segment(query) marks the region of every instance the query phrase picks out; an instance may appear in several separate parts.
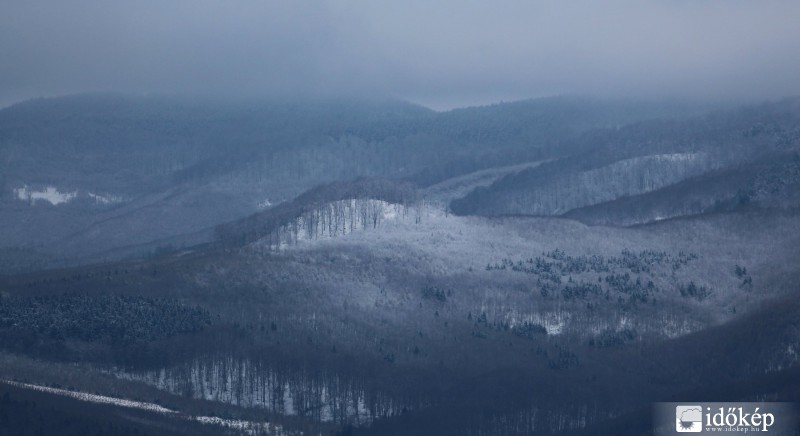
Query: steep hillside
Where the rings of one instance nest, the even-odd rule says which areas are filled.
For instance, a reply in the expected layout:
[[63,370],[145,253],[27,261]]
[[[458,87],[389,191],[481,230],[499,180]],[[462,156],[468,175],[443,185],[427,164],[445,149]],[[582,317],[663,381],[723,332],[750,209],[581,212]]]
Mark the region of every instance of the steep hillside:
[[670,186],[643,194],[623,197],[607,202],[572,210],[563,215],[589,224],[615,225],[631,225],[651,222],[670,218],[697,214],[757,208],[787,209],[800,207],[800,155],[793,152],[773,154],[764,158],[690,178]]
[[[249,408],[315,425],[327,425],[331,435],[339,430],[367,434],[501,434],[508,432],[550,434],[603,424],[608,418],[638,411],[642,403],[671,398],[696,388],[703,396],[731,384],[796,369],[796,269],[791,262],[798,254],[797,214],[757,212],[713,215],[632,228],[591,227],[561,218],[492,218],[455,216],[423,203],[404,202],[402,185],[391,191],[388,181],[366,181],[318,188],[286,205],[287,214],[277,218],[266,211],[232,227],[237,230],[275,219],[279,233],[260,232],[238,240],[239,231],[217,233],[223,243],[151,259],[7,277],[2,284],[2,319],[27,320],[0,326],[6,360],[3,371],[24,371],[31,383],[51,383],[63,373],[32,368],[20,355],[46,360],[45,368],[76,360],[91,364],[71,371],[71,383],[79,390],[91,385],[95,371],[124,382],[191,399]],[[356,199],[374,207],[381,219],[363,226],[358,214],[348,214]],[[705,349],[702,365],[683,360],[684,350]],[[85,319],[73,335],[58,335],[58,326]],[[122,314],[121,335],[80,333],[103,332]],[[748,350],[741,359],[725,360],[733,343]],[[277,234],[292,235],[294,230],[322,228],[275,244]],[[342,226],[342,232],[324,231],[330,221]],[[772,390],[742,389],[741,397]],[[696,384],[712,375],[714,383]],[[318,225],[303,225],[311,216]],[[88,309],[95,317],[80,316]]]
[[[593,142],[593,148],[576,146],[587,151],[509,175],[487,187],[477,189],[451,204],[454,213],[492,216],[521,214],[532,215],[561,215],[573,210],[652,192],[707,173],[726,169],[745,168],[766,159],[789,155],[800,148],[800,100],[795,99],[754,107],[720,112],[704,117],[686,120],[644,122],[613,131],[592,132],[583,136],[578,142]],[[723,202],[725,198],[704,199],[706,203]]]
[[[27,133],[1,145],[7,194],[0,201],[0,259],[19,272],[0,274],[0,431],[35,425],[49,409],[58,425],[117,429],[119,433],[201,434],[454,435],[453,436],[647,434],[652,425],[644,406],[662,400],[796,400],[800,365],[800,99],[683,118],[644,121],[624,126],[606,124],[639,107],[562,98],[437,113],[399,103],[304,104],[222,103],[212,112],[196,111],[183,102],[145,118],[123,97],[88,98],[75,123],[64,122],[65,143],[32,146],[52,133],[15,128],[9,117],[3,130]],[[153,144],[140,155],[133,143],[121,143],[119,151],[107,151],[96,143],[64,159],[80,166],[82,158],[109,169],[36,172],[43,156],[80,136],[70,136],[68,125],[103,133],[104,116],[113,118],[111,133],[171,117],[178,118],[154,129]],[[198,148],[186,165],[147,173],[137,157],[168,149],[173,129]],[[117,193],[84,183],[94,178],[124,185],[127,175],[144,183]],[[34,113],[64,114],[60,99],[29,103]],[[20,144],[28,141],[35,159],[26,157]],[[54,268],[68,254],[73,265]],[[27,166],[24,173],[11,168],[15,162]],[[40,174],[45,182],[19,179]],[[117,166],[106,157],[124,156]],[[76,184],[57,186],[55,178]]]
[[115,406],[93,404],[38,391],[15,385],[0,382],[0,430],[5,434],[25,435],[29,434],[44,435],[114,434],[119,435],[137,435],[146,434],[170,436],[199,434],[204,435],[219,434],[219,428],[211,429],[201,425],[187,423],[154,413],[126,410]]
[[703,106],[566,98],[550,98],[438,113],[410,104],[393,101],[219,101],[173,97],[142,97],[118,95],[80,95],[69,97],[33,100],[0,110],[0,222],[7,231],[0,234],[0,250],[25,250],[33,255],[27,266],[14,259],[0,260],[0,271],[26,270],[42,264],[56,266],[145,254],[161,248],[208,241],[213,227],[291,199],[315,185],[366,175],[410,180],[423,186],[472,172],[571,153],[565,143],[588,129],[616,126],[640,119],[700,112]]

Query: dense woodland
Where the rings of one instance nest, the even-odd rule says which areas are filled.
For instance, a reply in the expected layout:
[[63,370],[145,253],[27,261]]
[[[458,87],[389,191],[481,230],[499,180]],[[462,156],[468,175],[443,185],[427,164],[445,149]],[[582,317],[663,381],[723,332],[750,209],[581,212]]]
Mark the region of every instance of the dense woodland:
[[[127,198],[118,204],[24,202],[5,195],[0,219],[41,230],[39,243],[3,246],[8,273],[0,276],[0,435],[26,429],[43,434],[247,434],[248,429],[201,423],[188,417],[259,423],[257,434],[390,435],[640,435],[650,431],[650,402],[683,399],[796,401],[800,396],[798,372],[800,250],[798,199],[798,108],[795,100],[697,115],[694,108],[566,99],[549,99],[440,113],[401,103],[233,104],[87,96],[31,102],[0,111],[0,149],[7,164],[42,162],[38,153],[72,153],[102,167],[117,155],[116,174],[62,168],[52,159],[40,182],[95,193],[100,185]],[[6,383],[2,380],[151,403],[175,412],[166,414],[86,401]],[[107,257],[83,259],[62,267],[53,259],[98,240],[113,251]],[[117,233],[133,234],[145,227],[154,232],[141,244]],[[26,172],[4,171],[5,191]],[[136,131],[125,141],[112,141],[122,127]],[[93,231],[75,223],[89,216],[97,220]],[[45,226],[62,218],[65,230]],[[141,158],[125,164],[126,152]],[[142,184],[125,185],[127,175]],[[33,142],[42,148],[22,153]]]
[[[213,227],[256,213],[266,205],[287,202],[315,186],[362,177],[387,177],[425,186],[483,169],[562,156],[593,145],[575,140],[584,132],[656,117],[686,117],[709,109],[704,105],[562,97],[517,102],[438,113],[405,102],[360,100],[238,101],[172,97],[142,97],[108,94],[96,94],[32,100],[0,110],[0,225],[9,230],[0,234],[0,250],[18,246],[32,255],[24,263],[0,251],[0,271],[17,272],[36,269],[41,265],[61,267],[144,255],[163,245],[192,245],[213,240]],[[55,206],[43,200],[31,204],[16,198],[15,190],[22,188],[39,191],[49,188],[76,196],[71,202]],[[107,203],[96,200],[98,195],[115,201]]]
[[62,294],[35,297],[7,297],[0,300],[0,342],[4,349],[32,354],[56,355],[60,352],[68,353],[69,342],[97,343],[117,348],[129,347],[142,343],[156,341],[183,333],[197,333],[212,322],[207,311],[182,305],[175,301],[122,295],[100,295]]
[[386,206],[390,204],[399,206],[405,209],[417,202],[417,195],[412,184],[377,178],[361,178],[350,182],[339,182],[317,187],[299,196],[295,199],[238,221],[217,226],[214,233],[214,241],[225,246],[236,246],[241,247],[257,241],[263,241],[268,249],[296,242],[301,231],[308,237],[315,238],[325,235],[330,236],[349,233],[358,228],[362,230],[370,227],[374,229],[383,218]]
[[[619,201],[649,193],[656,198],[679,182],[689,180],[689,186],[673,197],[679,204],[678,209],[662,201],[661,208],[662,216],[650,213],[647,220],[713,211],[733,197],[746,202],[750,196],[763,196],[773,190],[797,191],[798,178],[796,169],[783,163],[796,161],[800,136],[797,99],[790,99],[765,107],[741,109],[715,113],[688,121],[647,121],[630,125],[616,131],[588,133],[575,142],[591,141],[592,148],[576,146],[588,151],[510,175],[483,189],[477,189],[462,199],[453,202],[452,208],[455,213],[493,215],[518,214],[559,215],[587,206],[599,205],[617,200],[616,204],[606,208],[617,214],[639,212],[636,204],[621,205]],[[735,173],[737,178],[727,177],[725,189],[714,191],[708,180],[691,178],[714,173]],[[796,196],[787,192],[765,204],[797,207]],[[575,215],[591,220],[604,217],[597,207],[594,214]],[[697,196],[685,190],[701,190],[705,195]],[[697,201],[706,203],[702,207],[692,206]]]

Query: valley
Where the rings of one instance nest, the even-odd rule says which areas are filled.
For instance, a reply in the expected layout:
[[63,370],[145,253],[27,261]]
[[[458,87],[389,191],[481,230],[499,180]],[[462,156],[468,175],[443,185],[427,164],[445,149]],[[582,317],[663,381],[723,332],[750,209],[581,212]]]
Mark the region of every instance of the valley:
[[[489,116],[495,112],[518,114],[520,127],[539,119],[525,111],[553,113],[575,101],[544,100],[439,114],[394,103],[374,120],[375,105],[324,131],[332,144],[265,151],[262,146],[228,152],[232,166],[213,165],[182,182],[174,182],[190,165],[131,187],[105,173],[120,189],[89,190],[90,183],[50,172],[37,183],[19,184],[21,171],[6,165],[3,202],[5,273],[0,278],[0,378],[9,382],[10,402],[29,395],[93,395],[155,405],[195,419],[191,424],[211,433],[360,435],[643,434],[650,430],[649,403],[689,397],[702,401],[717,398],[792,400],[800,391],[798,382],[800,218],[797,161],[800,112],[796,99],[699,115],[689,110],[677,117],[627,121],[625,127],[603,127],[612,106],[564,121],[551,137],[502,136],[514,118]],[[129,419],[115,412],[122,425],[167,421],[144,429],[183,429],[170,418]],[[474,130],[455,123],[474,114],[502,124]],[[5,124],[5,162],[21,162],[8,146],[14,126]],[[73,406],[80,419],[96,419],[83,403]],[[769,128],[758,128],[765,118],[781,121]],[[270,423],[238,427],[225,422]],[[97,201],[98,191],[115,201]],[[293,158],[308,167],[292,169]],[[314,111],[295,120],[314,120]]]

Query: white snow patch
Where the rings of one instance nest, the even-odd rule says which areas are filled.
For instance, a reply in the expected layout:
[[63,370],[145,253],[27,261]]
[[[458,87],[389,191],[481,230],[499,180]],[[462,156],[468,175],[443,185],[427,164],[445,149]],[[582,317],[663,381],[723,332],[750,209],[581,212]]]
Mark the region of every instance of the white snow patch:
[[419,215],[420,209],[416,206],[406,206],[375,199],[351,199],[332,202],[320,206],[313,210],[307,211],[295,221],[286,224],[280,229],[275,242],[270,235],[253,244],[253,248],[259,249],[263,248],[284,250],[298,245],[313,243],[320,240],[338,238],[385,225],[385,223],[401,221],[412,218],[412,212],[416,220],[422,219]]
[[101,404],[109,404],[122,407],[131,408],[165,414],[175,414],[176,412],[156,404],[136,401],[81,392],[67,390],[5,380],[0,381],[14,386],[57,395],[69,397],[84,401]]
[[70,202],[79,197],[87,197],[96,203],[106,205],[120,203],[124,199],[120,196],[109,194],[101,194],[92,192],[66,191],[60,191],[57,187],[49,186],[39,190],[32,188],[27,185],[13,189],[14,196],[19,200],[28,202],[31,205],[35,205],[39,201],[47,202],[53,205],[65,204]]
[[[571,317],[569,313],[561,311],[555,312],[534,313],[524,314],[513,311],[505,316],[510,328],[527,323],[544,327],[548,335],[559,335],[563,333],[566,326]],[[489,310],[485,306],[482,311]]]
[[0,379],[0,382],[21,388],[73,398],[77,400],[99,404],[107,404],[116,406],[141,410],[168,415],[187,420],[199,422],[203,424],[221,426],[237,430],[246,434],[257,435],[267,434],[272,435],[288,435],[281,426],[276,425],[265,422],[225,419],[212,416],[193,416],[183,414],[156,404],[100,395],[43,386]]
[[463,197],[476,188],[481,187],[489,186],[497,180],[509,174],[516,173],[526,169],[535,167],[547,161],[536,161],[502,167],[483,170],[452,178],[428,187],[421,191],[426,200],[441,204],[446,206],[452,199]]
[[67,192],[60,192],[56,187],[48,186],[42,190],[37,191],[30,188],[26,185],[23,185],[23,187],[14,189],[14,194],[19,200],[26,201],[33,204],[37,201],[46,201],[54,205],[56,205],[70,202],[77,197],[77,191]]
[[[288,232],[281,239],[280,250],[311,250],[336,244],[369,246],[376,258],[394,258],[412,256],[415,260],[425,259],[426,268],[445,274],[456,271],[465,271],[470,267],[477,270],[481,269],[488,263],[501,258],[541,251],[538,242],[520,237],[514,232],[508,233],[505,227],[480,217],[461,217],[446,213],[443,209],[430,205],[417,205],[407,206],[384,203],[376,200],[373,204],[378,213],[377,225],[373,228],[374,220],[368,219],[367,226],[363,225],[361,214],[357,214],[354,226],[348,218],[345,225],[332,226],[334,232],[329,232],[329,226],[319,226],[320,233],[310,235],[304,228],[305,219],[297,223],[298,233]],[[269,243],[267,239],[253,244],[254,251],[266,250]],[[371,216],[374,210],[370,207]]]
[[281,427],[279,426],[268,423],[255,423],[250,421],[226,419],[210,416],[197,416],[190,418],[196,421],[204,424],[221,426],[237,430],[247,434],[258,435],[268,434],[271,435],[285,435]]
[[548,335],[558,335],[562,333],[565,326],[566,326],[567,322],[568,314],[549,314],[544,316],[539,319],[539,323],[546,329]]
[[696,153],[674,153],[670,154],[653,155],[652,157],[659,160],[664,160],[674,162],[683,162],[695,160],[699,155]]
[[122,197],[109,194],[105,195],[92,193],[93,192],[87,192],[88,197],[95,201],[95,203],[100,204],[112,204],[119,203],[123,201]]
[[271,206],[272,206],[273,203],[268,199],[264,199],[264,200],[258,203],[257,206],[258,209],[265,209]]
[[241,407],[262,409],[284,416],[295,416],[305,408],[307,417],[322,422],[332,422],[344,416],[351,422],[367,424],[378,418],[399,414],[402,409],[412,409],[410,405],[399,403],[380,394],[369,395],[363,390],[353,388],[344,400],[319,380],[303,379],[296,383],[285,380],[283,375],[251,361],[229,358],[219,361],[207,361],[197,360],[187,365],[139,373],[127,372],[117,369],[106,372],[120,379],[140,382],[176,395],[185,395],[187,388],[192,398],[237,405]]
[[661,335],[662,334],[668,338],[673,339],[700,330],[702,326],[688,319],[667,318],[662,321]]

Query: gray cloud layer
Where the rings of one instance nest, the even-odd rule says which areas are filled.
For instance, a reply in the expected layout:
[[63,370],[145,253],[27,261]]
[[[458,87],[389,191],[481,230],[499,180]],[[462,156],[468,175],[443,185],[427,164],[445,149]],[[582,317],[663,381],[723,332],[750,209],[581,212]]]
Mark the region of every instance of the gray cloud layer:
[[96,90],[146,92],[203,93],[227,95],[392,95],[440,107],[471,103],[565,93],[682,98],[772,98],[800,93],[800,2],[793,0],[663,0],[481,1],[467,0],[345,1],[93,0],[4,0],[0,7],[0,104],[29,97]]

